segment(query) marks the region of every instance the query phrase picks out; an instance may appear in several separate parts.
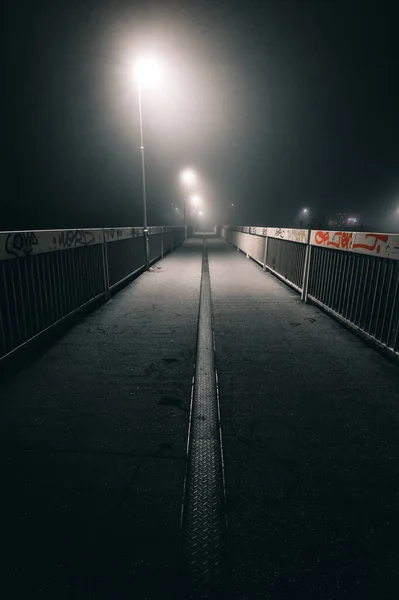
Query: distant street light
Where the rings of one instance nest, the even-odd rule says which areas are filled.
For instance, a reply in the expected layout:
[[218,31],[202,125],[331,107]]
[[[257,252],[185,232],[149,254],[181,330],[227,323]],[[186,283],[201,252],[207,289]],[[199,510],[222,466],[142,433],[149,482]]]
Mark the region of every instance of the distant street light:
[[145,269],[149,271],[149,242],[147,218],[146,184],[145,171],[144,139],[143,134],[142,101],[142,92],[143,88],[151,87],[153,83],[159,79],[161,71],[159,63],[155,59],[147,57],[139,59],[136,63],[134,69],[134,74],[138,87],[138,97],[140,128],[140,142],[142,169],[142,190],[143,212],[144,239],[145,247]]
[[197,177],[195,172],[190,168],[188,168],[181,172],[181,179],[185,187],[184,200],[184,219],[185,235],[185,239],[187,239],[187,220],[186,216],[187,208],[187,198],[189,191],[190,187],[197,181]]
[[195,195],[191,197],[191,200],[194,205],[200,205],[202,202],[201,197],[199,195]]
[[303,208],[300,213],[300,221],[299,223],[301,229],[303,225],[303,217],[309,215],[309,209],[307,208]]

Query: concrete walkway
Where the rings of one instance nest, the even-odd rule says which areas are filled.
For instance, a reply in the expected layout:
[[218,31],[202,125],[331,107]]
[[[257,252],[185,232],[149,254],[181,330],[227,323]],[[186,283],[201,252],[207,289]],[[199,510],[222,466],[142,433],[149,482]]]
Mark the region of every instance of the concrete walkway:
[[225,464],[232,572],[237,598],[260,600],[311,599],[392,600],[398,596],[399,566],[398,538],[399,533],[399,369],[316,308],[301,302],[298,294],[226,243],[215,239],[208,244]]

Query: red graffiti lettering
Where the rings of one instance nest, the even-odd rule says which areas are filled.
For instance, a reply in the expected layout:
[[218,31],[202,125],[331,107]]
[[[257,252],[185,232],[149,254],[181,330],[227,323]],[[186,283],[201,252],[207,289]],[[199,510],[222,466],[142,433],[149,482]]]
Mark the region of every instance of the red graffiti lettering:
[[374,238],[374,242],[370,245],[358,243],[353,244],[353,249],[360,248],[367,250],[372,252],[372,251],[376,250],[377,255],[379,253],[381,248],[380,244],[377,243],[379,242],[383,242],[387,243],[389,238],[389,236],[385,234],[365,234],[366,239],[369,238]]
[[[353,235],[354,234],[345,232],[334,232],[334,233],[327,231],[317,231],[315,237],[315,241],[317,245],[325,245],[343,249],[352,249]],[[330,233],[332,233],[332,236],[330,240]]]
[[317,245],[321,245],[324,243],[328,243],[329,239],[329,232],[327,231],[325,232],[321,231],[317,231],[315,235],[315,241]]

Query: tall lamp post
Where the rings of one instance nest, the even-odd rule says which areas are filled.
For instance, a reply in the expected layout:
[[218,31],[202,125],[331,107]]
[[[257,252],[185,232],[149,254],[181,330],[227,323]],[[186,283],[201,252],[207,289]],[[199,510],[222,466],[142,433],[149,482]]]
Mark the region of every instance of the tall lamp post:
[[185,235],[185,239],[187,239],[187,198],[190,186],[191,185],[196,182],[196,175],[192,169],[186,169],[181,173],[181,178],[185,187],[184,202],[184,219]]
[[145,262],[145,270],[149,270],[149,237],[147,217],[146,179],[145,172],[145,159],[144,146],[143,125],[142,102],[142,93],[143,87],[151,84],[159,75],[159,65],[154,59],[148,58],[140,58],[135,65],[135,72],[138,88],[138,104],[139,110],[140,132],[141,166],[142,164],[142,194],[143,216],[144,240]]

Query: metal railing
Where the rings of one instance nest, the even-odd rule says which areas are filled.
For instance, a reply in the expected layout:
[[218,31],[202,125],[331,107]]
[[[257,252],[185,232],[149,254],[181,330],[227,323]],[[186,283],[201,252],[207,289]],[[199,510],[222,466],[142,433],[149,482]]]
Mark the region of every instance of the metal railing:
[[302,300],[313,302],[375,343],[399,356],[399,234],[391,234],[274,228],[225,226],[219,229],[222,237],[262,265],[264,270],[270,271],[300,293]]
[[[0,361],[42,334],[92,303],[106,301],[116,289],[145,269],[144,228],[117,228],[111,229],[95,229],[7,232],[0,232]],[[150,264],[172,250],[185,239],[185,227],[148,227]]]

